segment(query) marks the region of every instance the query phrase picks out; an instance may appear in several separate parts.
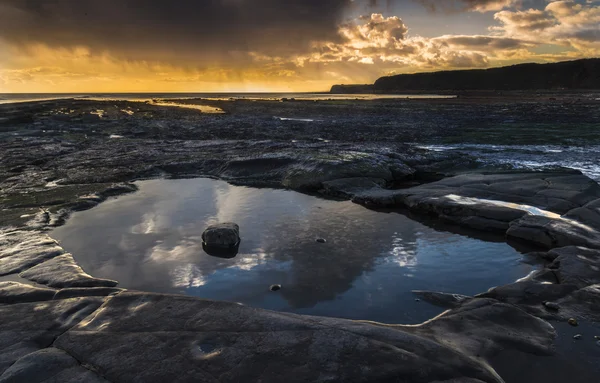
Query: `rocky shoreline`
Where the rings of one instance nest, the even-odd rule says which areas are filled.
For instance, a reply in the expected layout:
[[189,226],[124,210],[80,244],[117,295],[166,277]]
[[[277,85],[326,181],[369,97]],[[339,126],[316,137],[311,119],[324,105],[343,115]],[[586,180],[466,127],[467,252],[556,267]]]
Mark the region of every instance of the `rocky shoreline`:
[[[570,321],[597,323],[600,319],[600,185],[579,172],[561,169],[532,172],[488,168],[470,157],[426,151],[404,143],[410,136],[386,141],[373,130],[373,137],[365,140],[360,128],[349,132],[336,126],[260,119],[260,114],[281,114],[281,102],[254,105],[256,120],[249,120],[244,111],[252,106],[212,102],[228,112],[223,116],[206,115],[197,111],[139,103],[61,100],[0,107],[7,117],[0,123],[2,157],[0,161],[0,276],[19,276],[20,281],[0,281],[1,340],[0,381],[207,381],[326,381],[503,382],[501,356],[506,350],[525,355],[551,355],[556,332],[551,324]],[[92,208],[105,199],[137,190],[131,181],[156,177],[198,177],[215,177],[240,185],[283,188],[353,201],[370,208],[402,209],[473,229],[497,232],[541,248],[533,256],[545,261],[545,267],[517,282],[470,297],[434,292],[418,292],[421,299],[449,308],[443,314],[418,326],[393,325],[271,312],[231,303],[123,290],[115,282],[87,275],[47,232],[65,221],[71,212]],[[271,123],[272,139],[243,133],[258,123]],[[341,106],[312,104],[311,115],[325,108],[333,113]],[[596,371],[580,371],[584,383]],[[371,114],[366,109],[359,119]]]

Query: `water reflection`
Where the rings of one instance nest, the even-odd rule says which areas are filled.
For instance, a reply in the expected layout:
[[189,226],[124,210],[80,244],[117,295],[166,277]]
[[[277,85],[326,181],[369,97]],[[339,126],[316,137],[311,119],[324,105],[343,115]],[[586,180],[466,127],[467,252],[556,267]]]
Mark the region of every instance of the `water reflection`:
[[177,102],[170,102],[157,100],[153,100],[148,103],[158,106],[177,107],[187,109],[192,109],[201,111],[202,113],[215,114],[223,114],[225,113],[222,109],[215,107],[207,105],[201,105]]
[[[77,260],[85,270],[95,276],[117,279],[122,287],[157,292],[180,292],[207,298],[235,301],[254,306],[285,311],[395,322],[418,322],[436,314],[435,309],[415,304],[412,289],[431,289],[467,294],[482,292],[495,285],[511,282],[530,272],[533,267],[520,262],[520,254],[504,243],[489,243],[455,234],[435,231],[402,215],[374,212],[348,202],[328,201],[288,191],[238,187],[216,180],[194,179],[190,180],[156,180],[139,182],[140,192],[108,201],[91,210],[74,214],[64,227],[56,229],[52,234]],[[207,226],[220,222],[236,222],[240,227],[241,243],[236,257],[208,256],[203,248],[201,234]],[[276,295],[268,289],[273,283],[285,286]],[[317,243],[314,238],[325,238],[327,243]]]
[[211,256],[227,259],[231,259],[236,257],[239,251],[239,243],[237,246],[230,248],[216,247],[212,246],[208,246],[203,242],[202,247],[205,253]]

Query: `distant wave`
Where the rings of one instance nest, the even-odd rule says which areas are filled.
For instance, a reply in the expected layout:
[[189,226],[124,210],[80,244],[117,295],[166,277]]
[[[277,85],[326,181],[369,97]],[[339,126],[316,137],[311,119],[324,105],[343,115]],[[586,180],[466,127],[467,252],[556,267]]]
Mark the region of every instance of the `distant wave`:
[[16,94],[12,95],[8,94],[4,94],[0,98],[0,104],[6,104],[28,102],[42,101],[46,101],[77,98],[84,97],[90,97],[86,95],[74,94]]
[[600,181],[600,164],[598,164],[596,153],[600,153],[600,146],[596,145],[589,146],[547,145],[497,145],[475,144],[431,145],[424,145],[416,143],[415,146],[422,149],[439,152],[448,151],[461,151],[471,154],[484,163],[509,165],[516,169],[525,169],[529,170],[542,168],[565,167],[578,170],[595,180]]

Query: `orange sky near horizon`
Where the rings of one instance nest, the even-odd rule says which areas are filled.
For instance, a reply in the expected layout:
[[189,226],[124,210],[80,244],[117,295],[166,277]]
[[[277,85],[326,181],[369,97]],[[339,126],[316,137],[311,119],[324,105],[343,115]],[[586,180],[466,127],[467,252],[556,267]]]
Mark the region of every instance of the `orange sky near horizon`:
[[453,69],[484,68],[526,62],[551,62],[600,56],[600,0],[594,0],[457,0],[448,2],[453,8],[439,8],[439,3],[424,0],[388,1],[333,0],[329,2],[292,0],[285,2],[277,0],[223,0],[207,3],[183,0],[175,6],[165,2],[146,2],[139,0],[82,0],[76,3],[66,0],[23,2],[16,0],[0,0],[0,93],[179,92],[293,92],[326,91],[334,84],[371,83],[383,75]]

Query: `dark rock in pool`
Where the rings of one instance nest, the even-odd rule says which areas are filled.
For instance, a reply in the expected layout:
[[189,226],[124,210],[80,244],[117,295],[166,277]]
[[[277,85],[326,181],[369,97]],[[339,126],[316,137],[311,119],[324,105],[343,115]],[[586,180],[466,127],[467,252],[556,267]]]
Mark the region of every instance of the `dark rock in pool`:
[[230,249],[239,246],[240,241],[239,232],[239,226],[234,223],[219,223],[221,224],[212,225],[207,228],[202,235],[203,244],[205,247],[213,249],[220,248]]
[[275,284],[270,286],[270,291],[277,291],[281,290],[282,286],[278,284]]
[[325,243],[327,242],[326,239],[322,238],[318,238],[317,240],[316,238],[316,242],[321,243]]

